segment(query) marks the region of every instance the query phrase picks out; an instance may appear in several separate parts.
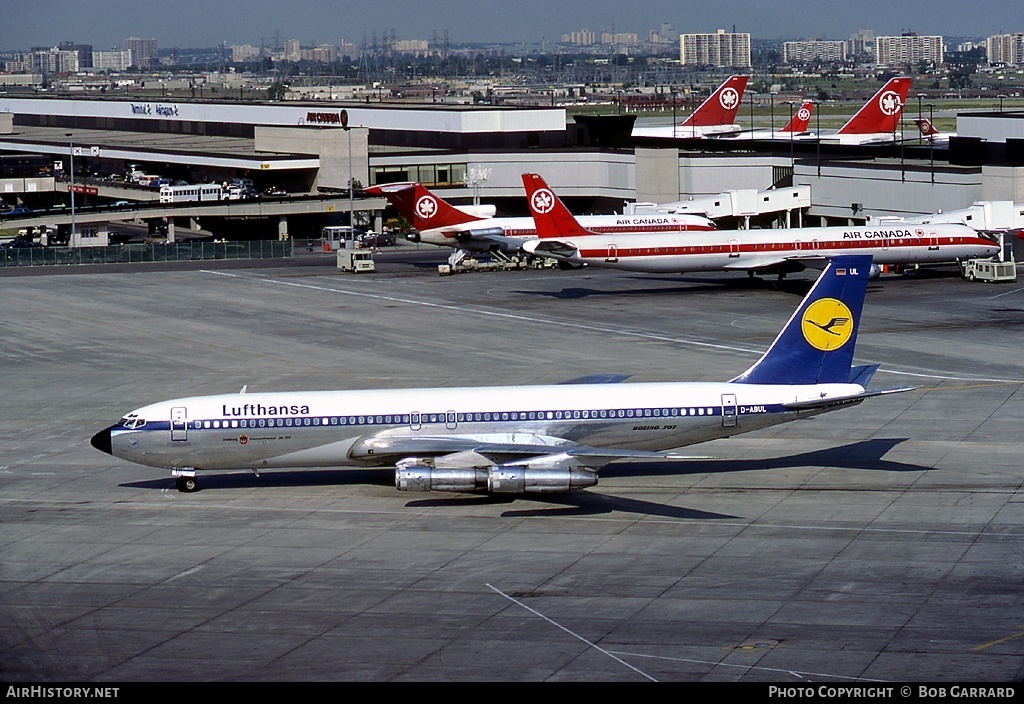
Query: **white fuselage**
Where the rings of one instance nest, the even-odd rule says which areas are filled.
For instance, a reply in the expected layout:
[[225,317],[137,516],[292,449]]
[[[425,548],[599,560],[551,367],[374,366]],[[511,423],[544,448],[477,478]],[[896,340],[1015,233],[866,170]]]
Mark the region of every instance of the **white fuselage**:
[[739,133],[743,128],[738,124],[694,126],[679,124],[674,126],[663,126],[635,127],[631,134],[631,138],[682,139],[694,139]]
[[[648,215],[600,215],[580,216],[576,219],[585,227],[602,234],[685,232],[696,230],[710,230],[715,228],[714,222],[703,216],[695,214],[652,214]],[[525,242],[538,237],[533,217],[503,217],[421,231],[419,235],[421,242],[442,246],[463,247],[466,243],[459,235],[470,235],[474,232],[499,232],[504,237]]]
[[840,145],[851,146],[885,144],[897,144],[903,139],[898,133],[886,132],[880,132],[876,133],[848,134],[835,133],[829,134],[821,134],[820,143],[827,145]]
[[823,259],[841,255],[870,254],[877,265],[951,262],[968,258],[994,256],[999,250],[998,244],[964,225],[948,224],[914,225],[895,224],[876,227],[838,227],[767,230],[722,230],[676,234],[615,236],[607,235],[590,235],[533,241],[523,246],[528,252],[576,263],[641,272],[666,273],[731,270],[753,270],[778,266],[788,261]]
[[[452,451],[444,441],[468,440],[481,444],[549,445],[552,454],[567,443],[658,451],[745,432],[822,412],[790,410],[782,404],[854,397],[865,390],[858,384],[781,385],[680,382],[355,391],[330,391],[235,394],[176,399],[139,408],[110,429],[110,454],[139,464],[172,469],[263,469],[293,467],[392,466],[408,454],[442,456]],[[387,440],[405,442],[416,451],[388,452]]]
[[775,141],[804,141],[816,139],[816,133],[812,132],[786,132],[781,130],[759,129],[754,129],[735,133],[719,135],[714,137],[724,142],[748,140]]

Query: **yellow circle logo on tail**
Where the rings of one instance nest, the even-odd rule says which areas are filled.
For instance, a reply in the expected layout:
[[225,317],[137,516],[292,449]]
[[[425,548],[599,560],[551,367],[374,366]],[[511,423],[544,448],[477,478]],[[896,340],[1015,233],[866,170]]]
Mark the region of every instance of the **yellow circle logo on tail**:
[[801,328],[805,339],[813,347],[819,350],[828,351],[839,349],[851,338],[854,328],[853,316],[849,308],[842,302],[833,298],[824,298],[816,301],[807,307],[802,317]]

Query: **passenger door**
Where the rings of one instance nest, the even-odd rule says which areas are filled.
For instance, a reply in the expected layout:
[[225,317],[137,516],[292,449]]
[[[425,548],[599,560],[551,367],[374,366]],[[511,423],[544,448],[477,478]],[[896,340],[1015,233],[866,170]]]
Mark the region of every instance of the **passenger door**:
[[175,407],[171,409],[170,428],[171,441],[187,441],[187,408],[183,407]]
[[723,394],[721,398],[722,404],[722,427],[735,427],[738,423],[738,415],[737,398],[735,394]]

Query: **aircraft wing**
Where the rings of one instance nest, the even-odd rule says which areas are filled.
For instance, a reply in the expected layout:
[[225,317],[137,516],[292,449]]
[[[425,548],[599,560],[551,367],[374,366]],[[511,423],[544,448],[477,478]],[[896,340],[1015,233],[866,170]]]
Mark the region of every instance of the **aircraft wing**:
[[533,457],[549,467],[584,465],[595,470],[616,459],[692,459],[675,453],[609,448],[598,448],[553,437],[524,435],[521,440],[514,434],[495,438],[476,436],[438,436],[396,436],[368,437],[358,442],[349,453],[352,458],[365,460],[373,458],[398,460],[409,457],[430,457],[441,458],[448,455],[465,454],[479,455],[496,464],[503,464]]
[[591,374],[567,380],[559,383],[561,385],[592,384],[606,384],[619,383],[631,377],[629,375],[615,374]]
[[822,255],[804,254],[791,255],[771,254],[764,255],[746,255],[723,267],[727,270],[739,271],[758,270],[781,268],[791,271],[807,268],[822,268],[828,263],[829,258]]
[[445,235],[453,237],[461,244],[465,246],[471,244],[498,244],[503,251],[511,253],[522,248],[523,238],[507,237],[504,233],[504,229],[500,227],[484,228],[469,228],[462,226],[458,227],[445,228],[441,230]]

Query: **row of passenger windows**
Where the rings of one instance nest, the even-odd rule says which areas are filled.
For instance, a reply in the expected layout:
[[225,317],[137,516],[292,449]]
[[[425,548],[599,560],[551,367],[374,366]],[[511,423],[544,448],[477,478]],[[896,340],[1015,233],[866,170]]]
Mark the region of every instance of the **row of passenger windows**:
[[[904,245],[941,244],[938,240],[922,238],[917,240],[903,239],[846,240],[831,242],[766,243],[741,245],[744,251],[803,250],[857,248],[879,246],[894,247]],[[620,248],[616,251],[619,256],[665,254],[726,253],[740,253],[736,245],[709,245],[703,246],[645,248]],[[964,237],[946,238],[946,244],[963,243]],[[604,256],[604,249],[593,252],[585,252],[583,256]]]
[[365,425],[415,425],[419,424],[543,420],[634,418],[654,418],[717,415],[714,407],[691,407],[686,408],[625,409],[599,410],[505,412],[418,414],[407,414],[364,416],[342,416],[303,418],[285,418],[193,421],[192,429],[286,427]]

